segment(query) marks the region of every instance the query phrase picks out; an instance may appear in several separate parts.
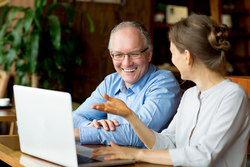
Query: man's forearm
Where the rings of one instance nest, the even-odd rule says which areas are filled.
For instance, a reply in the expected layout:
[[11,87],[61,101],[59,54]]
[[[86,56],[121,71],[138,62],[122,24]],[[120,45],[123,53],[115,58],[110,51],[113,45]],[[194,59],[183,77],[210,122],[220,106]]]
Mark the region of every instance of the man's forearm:
[[73,114],[73,120],[74,126],[75,128],[80,127],[84,127],[88,125],[90,122],[91,124],[91,120],[89,120],[85,118],[82,116],[77,115]]
[[115,131],[107,131],[102,127],[101,127],[98,129],[94,127],[80,127],[80,138],[81,144],[97,144],[110,145],[111,140],[112,141],[117,144],[120,145],[129,145],[141,148],[145,148],[145,146],[141,140],[139,139],[137,135],[129,124],[121,124],[115,128]]
[[129,122],[137,134],[143,142],[148,148],[152,149],[155,143],[155,137],[154,132],[145,125],[137,116],[133,111],[132,114],[131,114],[126,118]]

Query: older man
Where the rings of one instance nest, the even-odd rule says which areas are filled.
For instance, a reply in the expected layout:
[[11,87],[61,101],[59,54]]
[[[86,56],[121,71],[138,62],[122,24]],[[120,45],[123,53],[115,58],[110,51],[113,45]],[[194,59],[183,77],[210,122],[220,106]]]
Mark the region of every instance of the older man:
[[117,72],[109,75],[105,78],[91,95],[78,109],[73,112],[73,118],[75,130],[75,139],[82,144],[102,144],[109,145],[110,141],[120,145],[130,145],[138,147],[144,147],[143,143],[138,137],[128,122],[123,117],[105,113],[89,108],[94,104],[107,102],[103,98],[103,94],[120,99],[125,102],[127,106],[133,110],[146,126],[158,132],[167,127],[175,113],[181,97],[181,93],[179,85],[172,73],[170,71],[162,70],[151,64],[150,63],[153,53],[153,48],[150,35],[142,24],[135,22],[122,22],[113,29],[110,36],[109,47],[110,54],[115,68]]

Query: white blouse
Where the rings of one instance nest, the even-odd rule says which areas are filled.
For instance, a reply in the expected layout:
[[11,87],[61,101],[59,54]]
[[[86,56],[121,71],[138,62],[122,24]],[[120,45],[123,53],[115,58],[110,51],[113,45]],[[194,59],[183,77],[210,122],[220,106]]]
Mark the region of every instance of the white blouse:
[[183,96],[179,107],[177,113],[168,128],[159,133],[155,132],[156,140],[153,149],[168,149],[174,166],[194,166],[233,167],[245,167],[247,159],[247,146],[249,139],[250,121],[250,109],[249,100],[246,91],[239,85],[233,82],[229,79],[227,79],[210,89],[201,93],[200,92],[197,86],[191,88],[186,91]]

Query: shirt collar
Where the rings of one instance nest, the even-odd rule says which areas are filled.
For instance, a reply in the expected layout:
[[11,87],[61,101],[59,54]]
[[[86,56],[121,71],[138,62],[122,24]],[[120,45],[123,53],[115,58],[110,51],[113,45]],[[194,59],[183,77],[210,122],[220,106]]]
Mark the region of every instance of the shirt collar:
[[207,96],[208,96],[214,92],[224,87],[226,83],[227,84],[229,81],[230,83],[230,79],[225,79],[225,80],[213,87],[201,93],[200,94],[200,90],[198,89],[197,88],[198,97],[200,97],[200,99],[205,98]]
[[131,86],[130,86],[128,90],[127,91],[125,83],[121,78],[121,80],[118,87],[117,86],[117,91],[116,89],[115,93],[116,95],[119,91],[127,93],[129,90],[135,93],[137,93],[141,91],[145,85],[147,81],[150,76],[150,75],[154,69],[154,66],[151,64],[149,64],[149,67],[147,73],[137,82]]

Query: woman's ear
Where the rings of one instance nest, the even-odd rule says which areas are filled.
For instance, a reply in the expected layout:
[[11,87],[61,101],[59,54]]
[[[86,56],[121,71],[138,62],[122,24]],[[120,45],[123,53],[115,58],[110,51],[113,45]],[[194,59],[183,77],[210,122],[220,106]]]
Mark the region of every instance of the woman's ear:
[[185,56],[186,64],[189,65],[191,64],[192,58],[190,52],[187,50],[184,51]]

